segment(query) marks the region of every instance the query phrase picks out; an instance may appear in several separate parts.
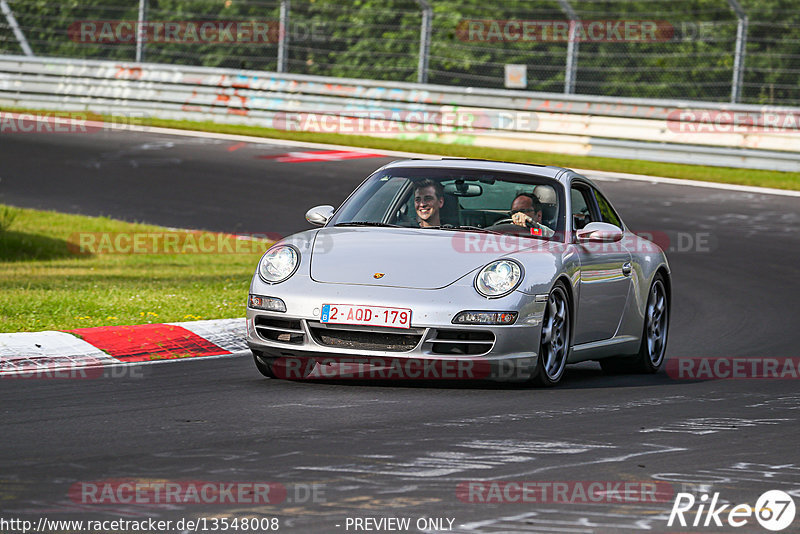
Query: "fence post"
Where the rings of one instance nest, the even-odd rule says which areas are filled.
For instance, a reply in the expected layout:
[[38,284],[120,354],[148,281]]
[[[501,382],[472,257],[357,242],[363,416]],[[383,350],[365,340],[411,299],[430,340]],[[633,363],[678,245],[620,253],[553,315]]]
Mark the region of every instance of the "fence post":
[[417,82],[423,84],[428,82],[428,67],[432,27],[432,21],[433,11],[430,3],[426,0],[416,0],[420,6],[422,11],[422,19],[420,31],[420,43]]
[[571,94],[575,92],[575,87],[577,64],[578,48],[577,29],[580,19],[577,14],[573,9],[568,0],[558,0],[560,7],[569,19],[569,33],[567,51],[564,91],[565,94]]
[[11,9],[6,0],[0,0],[0,7],[7,21],[23,51],[26,56],[35,56],[24,34],[18,24],[12,10]]
[[136,38],[136,44],[135,61],[141,63],[144,59],[145,47],[145,43],[147,35],[146,25],[147,21],[147,0],[139,0],[138,16]]
[[746,13],[738,0],[728,0],[729,5],[736,15],[738,20],[733,71],[733,75],[731,93],[731,103],[739,103],[741,96],[741,89],[743,82],[748,23],[748,18]]
[[286,72],[288,67],[288,58],[289,36],[290,32],[289,27],[290,0],[281,0],[280,7],[279,36],[277,66],[277,72],[282,73]]

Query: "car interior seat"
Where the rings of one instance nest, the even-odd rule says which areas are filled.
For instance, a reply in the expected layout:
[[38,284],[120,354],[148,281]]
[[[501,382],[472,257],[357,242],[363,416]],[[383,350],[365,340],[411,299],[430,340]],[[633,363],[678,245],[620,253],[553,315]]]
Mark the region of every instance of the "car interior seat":
[[459,198],[454,195],[445,192],[444,197],[444,204],[440,210],[440,221],[442,225],[448,224],[457,226],[461,226],[460,213],[460,207],[458,199]]

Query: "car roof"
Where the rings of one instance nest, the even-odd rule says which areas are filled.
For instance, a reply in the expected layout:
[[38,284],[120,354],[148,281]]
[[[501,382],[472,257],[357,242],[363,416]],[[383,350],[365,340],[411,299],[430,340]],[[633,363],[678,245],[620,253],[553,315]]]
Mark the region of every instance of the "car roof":
[[561,167],[540,165],[525,163],[517,163],[479,159],[455,158],[427,159],[413,159],[398,160],[387,164],[384,168],[410,167],[421,168],[444,168],[486,170],[527,174],[554,179],[566,184],[566,177],[570,175],[577,175],[574,171]]

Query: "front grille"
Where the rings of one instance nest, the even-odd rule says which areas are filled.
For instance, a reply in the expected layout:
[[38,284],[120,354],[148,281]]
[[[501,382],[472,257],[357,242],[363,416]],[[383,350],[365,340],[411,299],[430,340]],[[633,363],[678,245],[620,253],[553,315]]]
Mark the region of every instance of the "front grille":
[[495,335],[492,331],[471,330],[437,329],[435,332],[435,337],[429,339],[424,343],[432,345],[430,351],[435,354],[456,355],[478,355],[483,354],[491,350],[495,340]]
[[318,344],[331,347],[346,349],[396,352],[407,352],[417,346],[422,336],[420,332],[406,332],[402,333],[361,329],[338,328],[322,327],[318,322],[316,326],[310,323],[310,330],[313,338]]
[[266,340],[270,341],[294,344],[303,344],[305,340],[305,335],[300,320],[280,318],[268,316],[257,316],[255,319],[255,329],[259,336]]

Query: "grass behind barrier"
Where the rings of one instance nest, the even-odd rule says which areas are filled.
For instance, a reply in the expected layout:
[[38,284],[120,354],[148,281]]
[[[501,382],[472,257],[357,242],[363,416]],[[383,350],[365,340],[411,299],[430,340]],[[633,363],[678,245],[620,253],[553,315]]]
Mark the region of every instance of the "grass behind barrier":
[[[241,135],[296,141],[343,145],[357,147],[438,155],[453,157],[464,157],[552,165],[574,168],[655,176],[792,190],[800,190],[800,173],[656,162],[641,160],[572,155],[531,151],[489,148],[459,144],[450,144],[413,140],[399,140],[365,136],[326,133],[289,131],[253,126],[152,118],[117,117],[86,112],[60,112],[0,107],[3,111],[68,115],[82,114],[88,119],[138,125]],[[692,156],[687,153],[687,161]]]
[[[157,226],[129,223],[102,217],[90,217],[27,209],[9,208],[18,214],[6,231],[0,231],[0,332],[55,330],[110,325],[124,325],[243,317],[250,279],[261,254],[270,244],[266,241],[246,242],[239,253],[208,253],[191,243],[219,243],[220,233],[173,231]],[[166,247],[166,253],[123,254],[118,251],[148,250],[148,238],[143,240],[141,249],[133,241],[121,240],[114,244],[113,238],[103,242],[100,236],[161,236],[176,235],[177,248]],[[98,253],[76,254],[81,235],[89,235],[93,246],[86,249]]]

